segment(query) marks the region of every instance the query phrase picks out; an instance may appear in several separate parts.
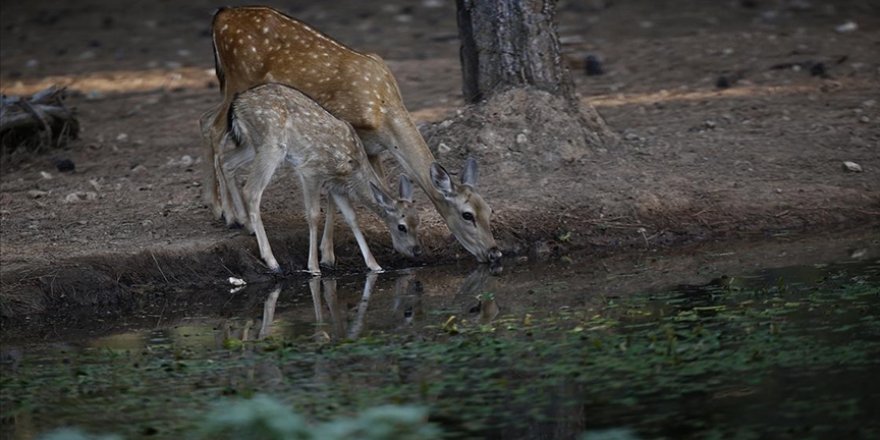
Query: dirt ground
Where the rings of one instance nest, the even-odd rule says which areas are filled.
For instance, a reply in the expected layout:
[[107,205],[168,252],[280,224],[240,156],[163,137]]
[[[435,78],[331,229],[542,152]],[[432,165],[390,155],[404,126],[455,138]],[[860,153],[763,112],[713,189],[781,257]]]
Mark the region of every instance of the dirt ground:
[[[381,3],[350,0],[330,2],[269,2],[359,50],[377,53],[387,60],[399,82],[404,99],[441,162],[456,170],[467,153],[482,159],[480,191],[494,209],[493,226],[505,253],[540,257],[582,247],[601,253],[765,234],[880,225],[880,3],[873,1],[560,1],[557,21],[571,72],[585,105],[593,105],[622,140],[615,146],[588,149],[565,159],[539,153],[560,148],[559,139],[537,135],[493,112],[474,129],[462,107],[454,2],[389,0]],[[2,316],[41,310],[69,292],[123,292],[153,282],[195,284],[230,276],[263,277],[254,238],[214,220],[201,198],[202,174],[197,118],[220,99],[213,71],[209,28],[212,11],[222,3],[200,0],[187,2],[87,0],[67,3],[36,0],[3,3],[0,18],[0,90],[7,95],[27,95],[52,84],[67,86],[82,127],[81,138],[64,149],[28,157],[4,157],[0,187]],[[280,174],[267,191],[263,206],[265,225],[281,266],[291,271],[303,268],[307,246],[298,192],[288,175]],[[471,258],[456,242],[422,196],[422,231],[430,256],[419,264]],[[375,219],[362,215],[374,253],[386,269],[412,264],[391,253],[389,240]],[[362,263],[347,231],[338,247],[342,270],[361,270]],[[604,75],[585,76],[583,66],[587,53],[601,59]],[[77,165],[74,173],[59,173],[52,160],[69,158]],[[857,162],[862,172],[845,172],[843,161]],[[857,29],[838,33],[835,28],[851,20]],[[470,129],[457,137],[455,126]]]

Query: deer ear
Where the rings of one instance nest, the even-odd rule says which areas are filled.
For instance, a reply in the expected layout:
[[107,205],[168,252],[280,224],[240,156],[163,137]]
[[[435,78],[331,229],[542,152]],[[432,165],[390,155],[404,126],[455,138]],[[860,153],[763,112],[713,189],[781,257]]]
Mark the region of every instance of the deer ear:
[[466,161],[463,167],[461,174],[461,184],[469,186],[474,189],[477,185],[478,179],[478,168],[476,160],[470,157]]
[[393,211],[395,208],[394,200],[387,194],[381,189],[371,182],[369,183],[372,194],[375,200],[379,206],[387,211]]
[[430,166],[430,176],[434,187],[446,197],[450,197],[454,195],[454,185],[450,176],[446,170],[442,166],[435,162]]
[[400,199],[410,203],[413,202],[413,188],[412,183],[407,176],[402,174],[399,179],[399,193]]

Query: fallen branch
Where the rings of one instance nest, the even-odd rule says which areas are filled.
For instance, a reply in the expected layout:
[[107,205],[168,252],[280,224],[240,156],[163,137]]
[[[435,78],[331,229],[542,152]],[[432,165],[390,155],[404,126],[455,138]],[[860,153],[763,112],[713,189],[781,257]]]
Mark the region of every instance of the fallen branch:
[[72,110],[68,109],[63,102],[66,97],[65,89],[52,86],[39,92],[29,98],[1,96],[0,101],[0,148],[4,154],[10,153],[19,149],[38,150],[46,148],[56,148],[77,137],[79,130],[79,124]]

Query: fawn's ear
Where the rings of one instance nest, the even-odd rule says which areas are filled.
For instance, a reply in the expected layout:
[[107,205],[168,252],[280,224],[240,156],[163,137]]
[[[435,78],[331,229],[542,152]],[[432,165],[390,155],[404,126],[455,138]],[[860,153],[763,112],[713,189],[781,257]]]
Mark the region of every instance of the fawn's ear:
[[450,176],[446,170],[442,166],[435,162],[430,166],[430,175],[433,186],[443,195],[448,198],[455,196],[454,185]]
[[393,211],[395,208],[395,203],[393,199],[381,189],[371,182],[370,181],[369,185],[374,198],[380,207],[387,211]]
[[399,183],[398,187],[399,191],[399,196],[401,200],[412,203],[413,201],[413,186],[411,180],[407,176],[402,174],[399,179]]
[[469,186],[473,189],[476,188],[478,180],[478,166],[476,160],[470,157],[466,161],[463,167],[461,174],[461,184]]

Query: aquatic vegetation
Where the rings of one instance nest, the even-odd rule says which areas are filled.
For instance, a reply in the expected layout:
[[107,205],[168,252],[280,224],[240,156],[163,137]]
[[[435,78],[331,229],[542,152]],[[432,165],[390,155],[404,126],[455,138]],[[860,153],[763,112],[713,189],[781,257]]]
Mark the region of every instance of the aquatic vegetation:
[[[36,349],[24,356],[14,372],[0,378],[3,420],[26,417],[40,427],[73,426],[117,432],[129,438],[144,436],[174,437],[200,430],[210,439],[223,432],[233,438],[247,437],[246,432],[260,432],[260,438],[429,438],[439,425],[446,437],[578,437],[585,430],[588,438],[640,438],[694,436],[827,436],[833,433],[870,437],[880,434],[880,425],[870,411],[880,392],[871,375],[880,365],[880,266],[869,264],[859,268],[824,267],[810,282],[726,277],[702,286],[680,286],[674,290],[605,297],[599,304],[580,307],[535,307],[504,313],[504,287],[480,291],[478,301],[501,301],[503,310],[492,320],[483,319],[478,306],[473,312],[433,311],[423,326],[411,331],[371,331],[334,341],[313,334],[275,335],[263,339],[195,345],[168,338],[141,348]],[[233,401],[219,415],[201,422],[216,402]],[[561,281],[548,289],[578,289]],[[216,335],[213,326],[200,331]]]

